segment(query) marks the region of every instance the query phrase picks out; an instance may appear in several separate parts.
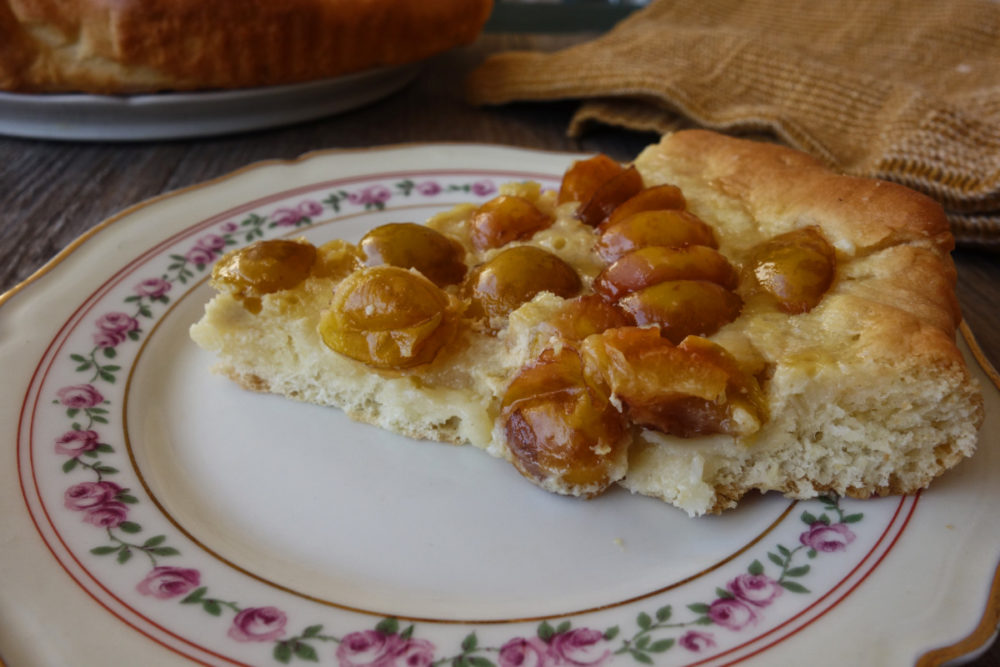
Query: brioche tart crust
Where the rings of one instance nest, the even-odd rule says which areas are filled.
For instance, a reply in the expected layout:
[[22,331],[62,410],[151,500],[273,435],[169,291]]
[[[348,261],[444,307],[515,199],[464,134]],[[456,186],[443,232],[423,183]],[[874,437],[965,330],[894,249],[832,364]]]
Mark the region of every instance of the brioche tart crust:
[[[950,258],[951,238],[941,209],[926,197],[896,185],[837,175],[807,156],[782,147],[739,140],[703,131],[669,134],[634,161],[647,186],[668,182],[682,188],[690,210],[714,228],[721,253],[738,265],[759,242],[804,226],[818,226],[837,251],[837,276],[818,307],[799,315],[788,315],[748,297],[740,316],[710,337],[745,366],[764,370],[769,418],[750,439],[719,435],[684,439],[636,427],[621,485],[637,493],[658,497],[696,515],[732,508],[748,490],[777,491],[796,499],[831,493],[858,497],[913,492],[972,452],[982,414],[981,400],[954,342],[959,317]],[[565,300],[544,292],[516,310],[496,333],[466,326],[431,363],[405,370],[378,370],[329,351],[318,337],[317,321],[339,280],[313,276],[293,290],[263,296],[261,313],[252,315],[229,293],[216,296],[191,334],[200,345],[219,354],[219,370],[246,388],[339,407],[353,418],[411,437],[472,444],[502,458],[511,459],[498,418],[500,398],[514,375],[545,348],[562,344],[547,325]],[[518,243],[548,249],[574,267],[588,286],[604,265],[593,249],[593,231],[575,219],[576,204],[555,205],[555,195],[532,184],[509,184],[503,192],[528,198],[556,220],[551,226]],[[476,206],[464,205],[434,217],[426,224],[460,241],[468,250],[467,263],[472,267],[496,255],[500,249],[477,250],[470,242],[469,222]]]

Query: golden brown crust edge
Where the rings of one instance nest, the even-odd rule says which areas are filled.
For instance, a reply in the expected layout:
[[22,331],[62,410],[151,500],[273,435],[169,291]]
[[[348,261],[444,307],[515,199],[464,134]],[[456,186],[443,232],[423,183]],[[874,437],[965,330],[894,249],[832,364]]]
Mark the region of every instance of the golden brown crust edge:
[[832,241],[849,241],[860,253],[906,242],[922,242],[931,244],[943,253],[952,251],[954,243],[943,208],[931,198],[903,186],[881,180],[847,176],[834,172],[806,153],[775,144],[739,139],[706,130],[687,130],[665,136],[658,147],[664,159],[672,161],[676,170],[688,169],[699,172],[705,181],[716,183],[720,189],[745,202],[761,217],[774,216],[801,221],[802,225],[817,224],[833,237]]
[[[688,130],[666,135],[649,156],[646,164],[669,163],[671,171],[701,182],[739,202],[760,225],[773,227],[765,232],[773,235],[808,225],[818,225],[838,250],[839,280],[832,292],[859,298],[874,308],[884,311],[888,321],[882,325],[872,316],[872,325],[893,337],[892,326],[909,330],[937,329],[942,337],[925,330],[914,336],[908,353],[924,352],[963,364],[954,341],[961,314],[955,291],[956,273],[950,255],[955,243],[942,207],[931,198],[900,185],[878,180],[853,177],[834,172],[807,154],[784,146],[734,138],[704,130]],[[886,340],[887,347],[898,344],[897,340]]]
[[0,49],[0,88],[21,91],[80,91],[98,93],[150,92],[159,90],[224,89],[285,84],[339,76],[371,68],[413,62],[475,39],[492,9],[492,0],[288,0],[280,3],[259,0],[204,2],[200,0],[6,0],[0,7],[0,28],[11,38]]

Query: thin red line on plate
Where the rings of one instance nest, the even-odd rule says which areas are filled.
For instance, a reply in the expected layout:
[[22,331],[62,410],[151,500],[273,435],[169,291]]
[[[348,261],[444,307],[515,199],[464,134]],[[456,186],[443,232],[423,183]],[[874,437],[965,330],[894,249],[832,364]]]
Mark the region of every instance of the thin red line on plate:
[[[185,537],[203,552],[231,569],[282,592],[319,604],[349,612],[377,617],[390,617],[413,622],[460,625],[484,625],[528,622],[587,614],[635,603],[680,587],[709,574],[737,558],[762,540],[784,521],[798,501],[793,500],[773,521],[751,540],[724,558],[687,577],[657,589],[596,606],[537,616],[481,619],[475,618],[447,619],[430,617],[398,615],[391,612],[357,607],[317,597],[269,580],[239,565],[218,553],[192,534],[171,515],[150,487],[136,461],[127,425],[127,408],[133,375],[136,366],[153,334],[172,310],[198,286],[209,278],[205,275],[186,292],[176,298],[149,331],[140,346],[127,377],[122,408],[122,421],[126,447],[132,467],[143,489],[161,514]],[[316,223],[316,226],[340,222],[345,219],[363,215],[367,212],[357,212],[331,221]],[[434,204],[416,204],[391,210],[430,207]],[[297,232],[291,229],[284,237],[293,235]]]
[[[30,503],[25,486],[25,480],[21,468],[21,439],[25,413],[31,392],[31,388],[38,378],[39,371],[43,364],[41,362],[31,375],[31,382],[25,396],[25,402],[22,406],[20,415],[21,421],[18,426],[18,437],[17,448],[19,475],[21,482],[21,492],[29,511],[32,521],[46,545],[56,559],[63,567],[74,581],[83,588],[93,598],[100,604],[110,611],[113,615],[132,627],[145,634],[155,641],[162,644],[158,639],[149,635],[131,623],[123,618],[116,612],[95,597],[66,567],[62,562],[60,558],[42,532],[41,527],[32,513]],[[911,506],[910,512],[907,516],[897,534],[892,540],[887,549],[864,575],[864,576],[859,580],[832,605],[814,618],[811,619],[801,627],[796,629],[791,633],[760,649],[752,655],[764,650],[788,637],[793,635],[803,628],[810,624],[838,604],[847,597],[877,568],[889,551],[893,548],[912,516],[916,505],[916,497],[912,508]],[[35,490],[38,494],[38,501],[42,508],[44,514],[59,541],[71,556],[76,563],[86,572],[88,576],[93,577],[74,556],[56,530],[51,518],[45,508],[44,503],[41,499],[41,494],[38,488],[38,481],[35,475],[34,468],[34,452],[32,447],[33,439],[30,439],[26,444],[29,448],[29,454],[31,462],[32,472],[31,476],[35,486]],[[93,302],[81,313],[81,309],[85,308],[87,301],[86,299],[73,313],[67,321],[63,325],[49,344],[42,356],[43,361],[51,351],[56,342],[63,334],[67,327],[71,326],[75,327],[79,325],[79,320],[89,312],[97,304]],[[175,243],[181,239],[194,234],[212,224],[216,223],[233,214],[231,212],[226,215],[214,216],[210,219],[204,221],[195,227],[189,228],[183,233],[176,234],[160,243],[157,247],[162,247],[163,245]],[[107,284],[115,278],[110,278],[95,291],[88,300],[93,299],[95,300],[101,298],[112,288],[120,284],[124,279],[124,275],[122,275],[109,286]],[[35,399],[36,402],[32,410],[32,420],[29,431],[33,434],[33,428],[38,406],[38,401],[41,400],[41,387],[45,382],[44,378],[38,389],[38,395]],[[132,271],[135,264],[141,261],[148,255],[149,250],[146,254],[137,258],[125,266],[121,271]],[[61,350],[69,334],[63,339],[49,363],[49,367],[45,373],[45,378],[48,375],[48,371],[55,362],[55,357]],[[848,579],[852,575],[848,575],[832,590],[823,597],[828,597]],[[876,545],[859,565],[852,572],[856,571],[860,567],[870,558],[877,545]],[[358,180],[364,180],[363,176],[350,179],[346,179],[339,182],[354,182]],[[789,623],[795,619],[791,619],[769,632],[773,632]],[[124,216],[138,209],[134,208],[121,215]],[[800,617],[808,611],[808,609],[800,613],[796,618]],[[470,169],[468,173],[482,173]],[[883,540],[888,529],[879,540],[880,543]],[[303,186],[307,192],[312,186]],[[810,609],[820,602],[820,600],[810,606]],[[898,516],[901,506],[895,511]],[[6,299],[0,299],[1,304]],[[895,521],[896,516],[895,514],[892,521]],[[146,618],[140,614],[140,618]],[[405,172],[411,174],[416,172]],[[294,196],[294,194],[290,194],[287,196]],[[457,172],[447,172],[451,174]],[[428,173],[436,173],[434,172],[425,172]],[[99,586],[101,582],[97,582]],[[130,609],[127,605],[123,605]],[[175,650],[170,646],[171,650]]]
[[[183,657],[205,665],[213,664],[182,651],[150,633],[147,629],[141,627],[114,609],[98,596],[74,574],[57,552],[43,530],[34,512],[24,483],[21,465],[21,432],[23,421],[23,407],[22,418],[18,426],[18,438],[16,450],[21,491],[30,519],[43,543],[72,581],[100,606],[114,617],[154,642]],[[71,560],[110,597],[140,618],[166,634],[186,642],[183,638],[153,622],[126,604],[96,580],[94,576],[80,561],[62,538],[55,526],[42,498],[34,468],[34,450],[29,444],[28,450],[31,472],[31,476],[38,505],[56,539],[66,552]],[[192,647],[202,650],[218,658],[237,665],[245,664],[192,644]],[[37,398],[32,414],[33,421],[37,405]]]
[[810,624],[827,613],[847,597],[863,581],[876,569],[906,527],[917,503],[919,493],[914,496],[902,496],[897,507],[883,532],[869,550],[847,574],[824,594],[804,609],[766,632],[727,650],[693,663],[689,663],[689,667],[694,667],[712,662],[752,645],[773,634],[806,615],[845,585],[862,567],[866,565],[894,527],[907,498],[913,497],[913,503],[908,514],[887,548],[860,580],[832,604],[804,623],[766,645],[738,658],[733,661],[721,664],[729,665],[736,664],[768,649],[796,634]]
[[[202,662],[197,658],[183,653],[126,619],[88,588],[67,566],[43,531],[29,498],[21,465],[25,415],[32,389],[37,384],[37,394],[32,405],[27,439],[30,476],[38,505],[52,533],[74,563],[110,598],[158,630],[214,657],[236,664],[242,664],[188,640],[156,623],[130,606],[101,583],[82,563],[60,534],[44,502],[35,470],[34,431],[42,389],[69,335],[86,315],[113,289],[119,285],[141,265],[170,246],[234,215],[303,193],[344,184],[412,176],[460,176],[472,174],[487,178],[534,178],[538,180],[555,180],[555,176],[511,171],[451,169],[395,172],[324,181],[267,196],[209,217],[161,241],[130,261],[95,289],[69,316],[46,347],[40,361],[33,372],[20,410],[15,451],[22,497],[32,522],[46,547],[70,578],[109,613],[155,642],[185,657]],[[117,221],[159,200],[137,204],[112,220]],[[454,205],[454,202],[441,201],[442,206]],[[428,202],[433,206],[440,202]]]
[[[880,565],[885,558],[895,546],[899,538],[905,530],[915,511],[922,492],[918,492],[912,496],[913,502],[901,525],[889,544],[867,571],[846,591],[835,602],[807,621],[787,634],[765,646],[739,659],[744,660],[760,653],[801,631],[826,614],[837,606],[854,592]],[[902,508],[902,501],[896,512],[896,515]],[[828,595],[834,593],[835,588]],[[895,521],[895,514],[892,521]]]
[[[140,266],[168,247],[228,218],[249,210],[301,194],[338,185],[419,175],[423,177],[462,176],[473,174],[487,178],[518,178],[550,181],[559,178],[553,175],[501,170],[450,169],[446,170],[418,170],[402,172],[390,172],[324,181],[273,194],[209,217],[161,241],[127,263],[95,289],[70,315],[46,347],[39,363],[33,372],[20,410],[15,451],[21,494],[32,522],[46,547],[70,578],[93,599],[115,617],[150,639],[184,657],[201,662],[198,658],[184,653],[126,619],[88,588],[67,566],[43,531],[31,503],[25,483],[25,472],[21,467],[25,417],[33,387],[37,387],[28,427],[27,446],[31,482],[37,499],[38,506],[53,534],[70,559],[107,596],[156,629],[194,648],[233,664],[244,664],[205,648],[163,627],[129,605],[103,585],[82,563],[60,534],[44,501],[35,469],[34,430],[42,388],[68,337],[86,315],[113,289],[119,285]],[[164,199],[160,198],[139,204],[108,220],[105,226]],[[20,289],[16,288],[6,294],[0,305]],[[455,202],[441,201],[427,204],[447,206]],[[57,265],[69,255],[58,257]],[[54,264],[47,267],[44,274],[54,268]]]
[[[21,467],[25,414],[34,387],[36,394],[31,410],[31,417],[28,430],[27,453],[29,461],[30,475],[38,505],[56,538],[70,557],[87,576],[96,581],[93,576],[76,558],[55,527],[43,500],[35,471],[33,441],[34,425],[44,380],[58,352],[52,352],[57,340],[64,335],[71,322],[78,323],[77,315],[85,305],[81,304],[59,329],[44,351],[40,362],[33,372],[20,410],[15,447],[15,452],[20,490],[30,519],[43,543],[69,577],[75,583],[93,600],[116,618],[149,639],[175,653],[204,665],[211,664],[182,652],[146,631],[110,607],[93,592],[69,569],[46,536],[32,508],[31,500],[24,482],[24,471]],[[40,370],[51,353],[51,357],[42,380],[36,385]],[[85,301],[84,304],[106,285],[107,281]],[[121,603],[107,588],[99,586],[107,593]],[[216,656],[222,659],[233,662],[223,656]],[[132,607],[122,605],[134,613]],[[150,621],[140,615],[143,620]],[[159,628],[170,635],[165,629]]]
[[[146,622],[162,632],[222,660],[239,665],[245,664],[231,659],[188,641],[154,622],[128,605],[99,582],[77,557],[75,553],[64,540],[56,527],[43,499],[36,472],[34,440],[34,428],[42,387],[60,349],[65,342],[65,337],[53,354],[37,387],[28,430],[27,452],[29,463],[30,475],[38,505],[55,538],[65,551],[71,561],[112,599]],[[32,385],[30,383],[21,412],[21,419],[18,425],[18,433],[16,451],[19,477],[22,497],[25,501],[29,516],[43,542],[62,568],[75,583],[96,602],[114,616],[146,637],[183,657],[208,665],[200,659],[182,652],[124,617],[121,613],[113,609],[82,582],[67,566],[43,531],[33,511],[24,483],[24,472],[21,468],[21,453],[22,429],[24,422],[24,406],[28,403]],[[47,348],[47,353],[68,325],[68,320]],[[38,367],[32,377],[37,377]]]
[[[295,159],[266,160],[253,163],[218,177],[153,197],[133,205],[102,221],[76,238],[54,257],[27,278],[0,295],[0,307],[21,291],[53,270],[69,256],[108,227],[140,210],[163,201],[195,191],[212,187],[259,169],[299,164],[311,159],[326,156],[373,152],[377,149],[327,149],[308,152]],[[403,172],[385,172],[386,175],[413,174],[446,174],[487,173],[486,170],[467,169],[435,170],[418,170]],[[539,180],[559,180],[558,175],[502,170],[488,172],[496,176],[518,175]],[[429,144],[414,144],[386,145],[379,150],[389,151],[419,147]],[[535,150],[541,154],[565,156],[568,161],[579,154],[554,151]],[[361,176],[331,181],[324,181],[319,184],[349,182],[371,177]],[[456,144],[440,143],[431,146],[463,146],[468,144]],[[500,146],[483,144],[488,148]]]

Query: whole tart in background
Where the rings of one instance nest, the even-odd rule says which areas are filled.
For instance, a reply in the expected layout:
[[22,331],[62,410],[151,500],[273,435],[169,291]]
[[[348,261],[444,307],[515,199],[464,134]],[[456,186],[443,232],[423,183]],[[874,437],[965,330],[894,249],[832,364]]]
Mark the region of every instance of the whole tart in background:
[[410,63],[474,40],[493,8],[491,0],[290,0],[283,2],[224,0],[204,3],[199,0],[4,0],[0,7],[0,89],[19,92],[82,92],[104,94],[125,94],[177,90],[232,89],[289,84],[341,76],[374,68]]

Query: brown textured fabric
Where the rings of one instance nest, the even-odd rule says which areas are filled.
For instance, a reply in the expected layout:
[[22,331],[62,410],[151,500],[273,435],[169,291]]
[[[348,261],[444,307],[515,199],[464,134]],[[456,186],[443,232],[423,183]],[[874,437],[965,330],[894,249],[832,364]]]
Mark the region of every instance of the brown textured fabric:
[[662,132],[693,124],[726,131],[769,133],[847,173],[893,180],[933,196],[947,209],[958,242],[1000,247],[1000,3],[989,0],[840,0],[833,2],[810,0],[701,0],[697,2],[657,0],[599,38],[554,53],[510,52],[489,57],[468,79],[468,98],[477,105],[529,100],[586,99],[570,125],[570,134],[579,134],[593,121]]

